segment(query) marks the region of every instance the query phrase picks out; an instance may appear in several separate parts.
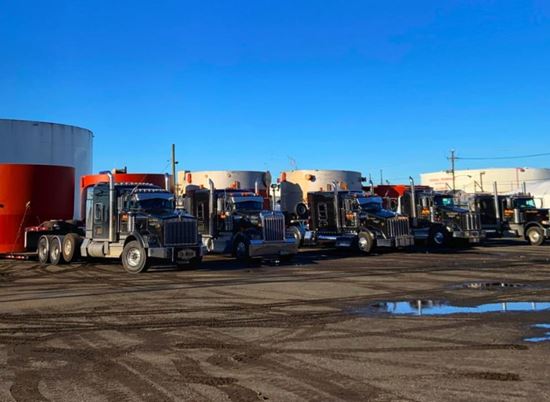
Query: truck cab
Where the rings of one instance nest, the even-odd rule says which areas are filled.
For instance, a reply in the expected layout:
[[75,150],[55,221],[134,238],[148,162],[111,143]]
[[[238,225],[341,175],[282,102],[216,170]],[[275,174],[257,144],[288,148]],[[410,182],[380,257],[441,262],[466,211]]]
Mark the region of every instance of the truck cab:
[[197,217],[199,231],[202,236],[203,243],[209,252],[229,254],[241,260],[248,260],[252,258],[275,258],[289,261],[297,252],[297,247],[292,237],[287,237],[285,227],[283,213],[265,209],[265,199],[255,190],[244,190],[235,188],[223,189],[216,189],[211,180],[208,189],[189,190],[185,195],[185,206]]
[[312,233],[306,233],[305,239],[318,243],[330,243],[340,248],[357,248],[366,254],[371,253],[376,247],[393,248],[408,247],[414,245],[414,240],[410,233],[408,218],[399,216],[395,213],[383,208],[381,198],[369,196],[363,192],[349,191],[340,191],[335,184],[335,190],[330,192],[308,192],[308,207],[310,215],[308,229]]
[[76,224],[61,233],[43,232],[38,242],[38,256],[42,263],[51,263],[70,262],[77,257],[108,258],[120,258],[125,269],[131,273],[145,272],[149,268],[151,261],[156,259],[175,263],[179,266],[194,266],[199,264],[202,259],[202,244],[197,228],[197,219],[185,211],[175,209],[174,194],[156,185],[141,183],[114,183],[112,175],[108,172],[109,182],[98,183],[86,191],[86,218],[84,226]]
[[400,185],[392,186],[379,186],[374,189],[376,193],[384,196],[390,194],[391,204],[398,213],[408,216],[415,239],[426,241],[433,247],[443,247],[454,241],[460,241],[475,244],[479,243],[485,238],[485,234],[482,230],[479,213],[470,211],[466,208],[461,207],[456,201],[456,194],[448,192],[437,192],[425,186],[416,187],[411,177],[409,186]]

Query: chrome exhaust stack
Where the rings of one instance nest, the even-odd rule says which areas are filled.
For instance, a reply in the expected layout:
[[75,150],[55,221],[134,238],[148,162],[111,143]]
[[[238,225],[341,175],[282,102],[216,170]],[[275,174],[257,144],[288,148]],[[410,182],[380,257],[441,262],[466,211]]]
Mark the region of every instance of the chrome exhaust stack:
[[338,195],[339,191],[338,190],[338,184],[340,184],[336,181],[332,181],[334,198],[334,207],[335,209],[336,225],[338,233],[341,229],[341,220],[339,204]]
[[215,187],[214,182],[210,179],[208,180],[209,188],[209,209],[210,213],[209,222],[209,235],[214,238],[215,232],[215,228],[214,226],[216,213],[215,212]]

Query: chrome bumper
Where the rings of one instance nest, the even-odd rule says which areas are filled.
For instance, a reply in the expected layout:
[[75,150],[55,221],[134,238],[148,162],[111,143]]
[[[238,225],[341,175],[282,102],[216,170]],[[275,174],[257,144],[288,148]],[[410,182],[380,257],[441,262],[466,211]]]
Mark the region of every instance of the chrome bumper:
[[281,256],[297,254],[298,250],[298,247],[294,238],[288,238],[283,241],[275,241],[253,240],[250,241],[249,249],[249,253],[250,257],[278,256]]
[[160,247],[148,248],[147,252],[148,256],[152,258],[156,258],[174,261],[186,261],[198,256],[203,256],[204,254],[203,245],[199,246],[179,247]]
[[481,230],[482,231],[453,231],[452,234],[453,238],[468,240],[469,243],[471,243],[475,244],[479,243],[484,239],[486,238],[486,234],[485,231]]
[[380,238],[376,240],[377,246],[382,247],[398,248],[414,246],[415,240],[414,236],[410,235],[399,236],[394,238],[384,239]]

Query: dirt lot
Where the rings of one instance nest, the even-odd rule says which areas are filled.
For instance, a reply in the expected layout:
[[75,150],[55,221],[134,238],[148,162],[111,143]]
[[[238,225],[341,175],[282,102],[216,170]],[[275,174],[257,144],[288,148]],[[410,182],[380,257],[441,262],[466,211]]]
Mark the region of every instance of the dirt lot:
[[[231,400],[235,401],[344,400],[419,401],[472,400],[550,400],[550,343],[528,343],[523,338],[545,334],[543,330],[532,328],[535,323],[550,323],[550,311],[430,316],[394,316],[364,312],[364,306],[383,301],[443,300],[459,305],[509,301],[550,301],[550,246],[536,248],[512,243],[500,243],[453,253],[393,253],[364,257],[327,250],[306,250],[290,265],[241,266],[225,258],[208,258],[200,270],[179,272],[166,267],[135,276],[125,274],[119,265],[105,263],[42,267],[32,262],[0,261],[0,401],[114,401]],[[492,289],[467,289],[461,284],[472,281],[504,282],[529,286]]]

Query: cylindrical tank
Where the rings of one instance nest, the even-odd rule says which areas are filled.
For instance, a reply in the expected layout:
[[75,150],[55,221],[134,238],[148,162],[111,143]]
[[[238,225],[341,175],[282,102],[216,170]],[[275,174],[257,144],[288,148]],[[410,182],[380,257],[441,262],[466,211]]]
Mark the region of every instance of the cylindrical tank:
[[0,164],[0,254],[4,254],[24,251],[24,229],[29,226],[34,226],[51,219],[71,219],[73,215],[74,204],[73,203],[74,195],[75,169],[71,167],[21,164]]
[[178,194],[182,195],[191,190],[209,187],[209,179],[211,179],[217,189],[232,189],[255,190],[257,184],[259,192],[264,198],[264,206],[267,210],[271,208],[270,197],[271,175],[269,171],[180,171],[178,174]]
[[219,189],[230,188],[234,188],[246,190],[254,190],[257,182],[259,186],[259,190],[268,190],[271,185],[271,175],[269,172],[257,171],[196,171],[192,172],[188,171],[180,171],[178,174],[178,192],[183,195],[189,189],[204,188],[208,188],[210,178],[214,183],[215,187]]
[[332,191],[334,181],[338,182],[341,190],[362,191],[362,182],[365,181],[360,172],[340,170],[295,170],[282,172],[280,178],[280,209],[285,212],[294,213],[298,204],[307,203],[307,192],[324,191]]
[[[167,176],[163,174],[151,173],[114,173],[113,176],[115,183],[150,183],[166,189],[167,182],[166,184]],[[98,183],[104,182],[108,182],[108,176],[105,174],[94,174],[92,175],[86,175],[81,177],[80,182],[80,192],[79,199],[81,200],[80,209],[80,219],[85,220],[85,212],[86,193],[88,189]],[[170,179],[169,179],[168,186],[172,185]]]
[[[68,125],[44,122],[4,119],[0,119],[0,163],[35,164],[69,166],[74,168],[76,181],[82,176],[92,172],[92,155],[93,135],[91,131],[86,129]],[[79,216],[80,207],[78,182],[75,182],[74,205],[75,216]]]

